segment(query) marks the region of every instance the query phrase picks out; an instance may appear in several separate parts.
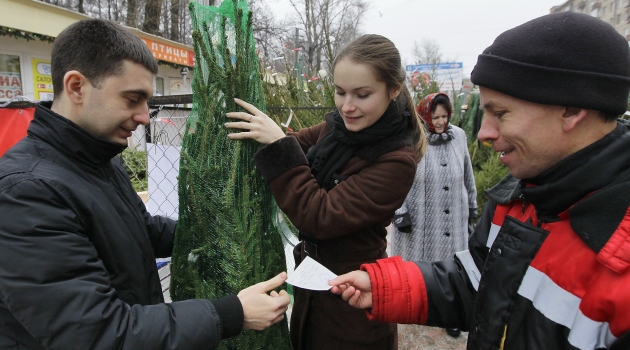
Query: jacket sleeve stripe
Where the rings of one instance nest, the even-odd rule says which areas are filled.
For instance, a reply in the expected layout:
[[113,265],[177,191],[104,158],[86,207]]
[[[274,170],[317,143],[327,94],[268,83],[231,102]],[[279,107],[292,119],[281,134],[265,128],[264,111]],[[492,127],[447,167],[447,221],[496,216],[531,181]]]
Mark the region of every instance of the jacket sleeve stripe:
[[478,290],[479,282],[481,278],[481,274],[474,262],[469,250],[464,250],[456,253],[455,255],[462,264],[467,274],[469,279],[473,286],[475,290]]
[[487,248],[491,248],[495,240],[496,239],[501,228],[502,227],[493,223],[492,222],[490,229],[488,239],[486,243]]
[[608,348],[617,339],[611,332],[608,323],[594,321],[583,314],[579,308],[581,302],[580,298],[563,289],[542,272],[530,266],[525,275],[519,289],[518,294],[531,301],[536,309],[552,321],[570,329],[569,342],[578,349],[587,349]]
[[368,318],[375,321],[411,324],[425,324],[428,316],[428,303],[426,287],[419,266],[412,262],[403,261],[400,255],[385,259],[379,259],[374,263],[361,265],[361,269],[368,272],[372,286],[372,309],[365,312]]
[[569,222],[561,221],[542,226],[542,228],[551,231],[543,243],[530,266],[546,276],[563,290],[580,299],[579,308],[584,315],[593,320],[600,322],[607,322],[611,332],[614,336],[619,337],[630,329],[630,305],[627,294],[630,289],[630,273],[618,274],[602,264],[599,256],[583,242],[581,238],[573,232]]

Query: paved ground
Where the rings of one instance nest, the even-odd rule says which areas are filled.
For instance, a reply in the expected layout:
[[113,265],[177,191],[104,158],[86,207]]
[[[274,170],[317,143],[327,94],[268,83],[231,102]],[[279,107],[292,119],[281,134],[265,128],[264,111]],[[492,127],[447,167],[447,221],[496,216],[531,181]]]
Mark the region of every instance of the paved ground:
[[461,350],[466,349],[467,333],[462,333],[458,338],[454,338],[446,334],[445,330],[440,328],[420,326],[416,325],[399,325],[398,326],[399,337],[398,348],[401,350]]

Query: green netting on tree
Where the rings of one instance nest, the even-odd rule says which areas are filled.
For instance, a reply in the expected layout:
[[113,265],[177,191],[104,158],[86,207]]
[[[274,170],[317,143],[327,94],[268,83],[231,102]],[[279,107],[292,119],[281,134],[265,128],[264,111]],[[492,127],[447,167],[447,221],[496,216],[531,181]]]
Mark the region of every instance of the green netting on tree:
[[480,129],[482,119],[483,115],[483,112],[480,108],[480,97],[479,93],[471,93],[469,97],[467,109],[462,118],[461,125],[462,129],[464,129],[467,135],[469,141],[477,139],[477,135]]
[[[181,154],[179,181],[179,217],[171,267],[171,294],[174,301],[195,298],[215,299],[238,291],[251,285],[271,278],[286,268],[282,237],[278,233],[282,218],[268,188],[254,166],[253,155],[261,146],[253,140],[235,141],[227,139],[226,112],[242,110],[232,100],[237,97],[249,102],[264,111],[265,103],[251,28],[251,14],[245,1],[234,2],[226,0],[218,7],[207,7],[190,2],[196,63],[192,82],[194,106],[189,120]],[[222,342],[219,349],[291,349],[286,320],[262,332],[246,331],[239,336]]]

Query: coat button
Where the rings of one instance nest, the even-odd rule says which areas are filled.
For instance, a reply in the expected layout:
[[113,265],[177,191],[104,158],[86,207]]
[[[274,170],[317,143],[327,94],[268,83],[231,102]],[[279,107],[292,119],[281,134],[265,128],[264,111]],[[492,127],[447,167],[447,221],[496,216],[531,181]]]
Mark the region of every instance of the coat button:
[[498,253],[496,254],[500,256],[502,252],[500,248],[497,248],[496,253]]
[[449,235],[450,237],[450,233],[449,232],[445,232],[444,235],[448,237]]
[[446,209],[445,208],[444,213],[449,214],[450,213],[449,209]]
[[450,187],[446,186],[442,188],[446,191],[450,190],[449,189],[449,188]]

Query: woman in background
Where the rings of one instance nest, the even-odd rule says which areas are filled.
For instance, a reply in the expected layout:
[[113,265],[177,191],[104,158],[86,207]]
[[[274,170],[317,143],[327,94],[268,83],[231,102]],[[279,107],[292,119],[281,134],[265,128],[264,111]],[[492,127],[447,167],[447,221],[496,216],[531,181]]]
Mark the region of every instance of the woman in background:
[[[414,183],[401,208],[396,211],[391,238],[393,255],[400,255],[404,260],[415,261],[439,261],[452,258],[455,253],[467,249],[469,220],[475,219],[477,209],[475,181],[467,144],[466,134],[462,129],[449,123],[452,111],[449,98],[443,93],[435,93],[427,96],[418,103],[417,112],[424,120],[428,129],[427,138],[429,145],[424,158],[418,163]],[[458,329],[446,329],[449,335],[456,337],[461,333]]]

